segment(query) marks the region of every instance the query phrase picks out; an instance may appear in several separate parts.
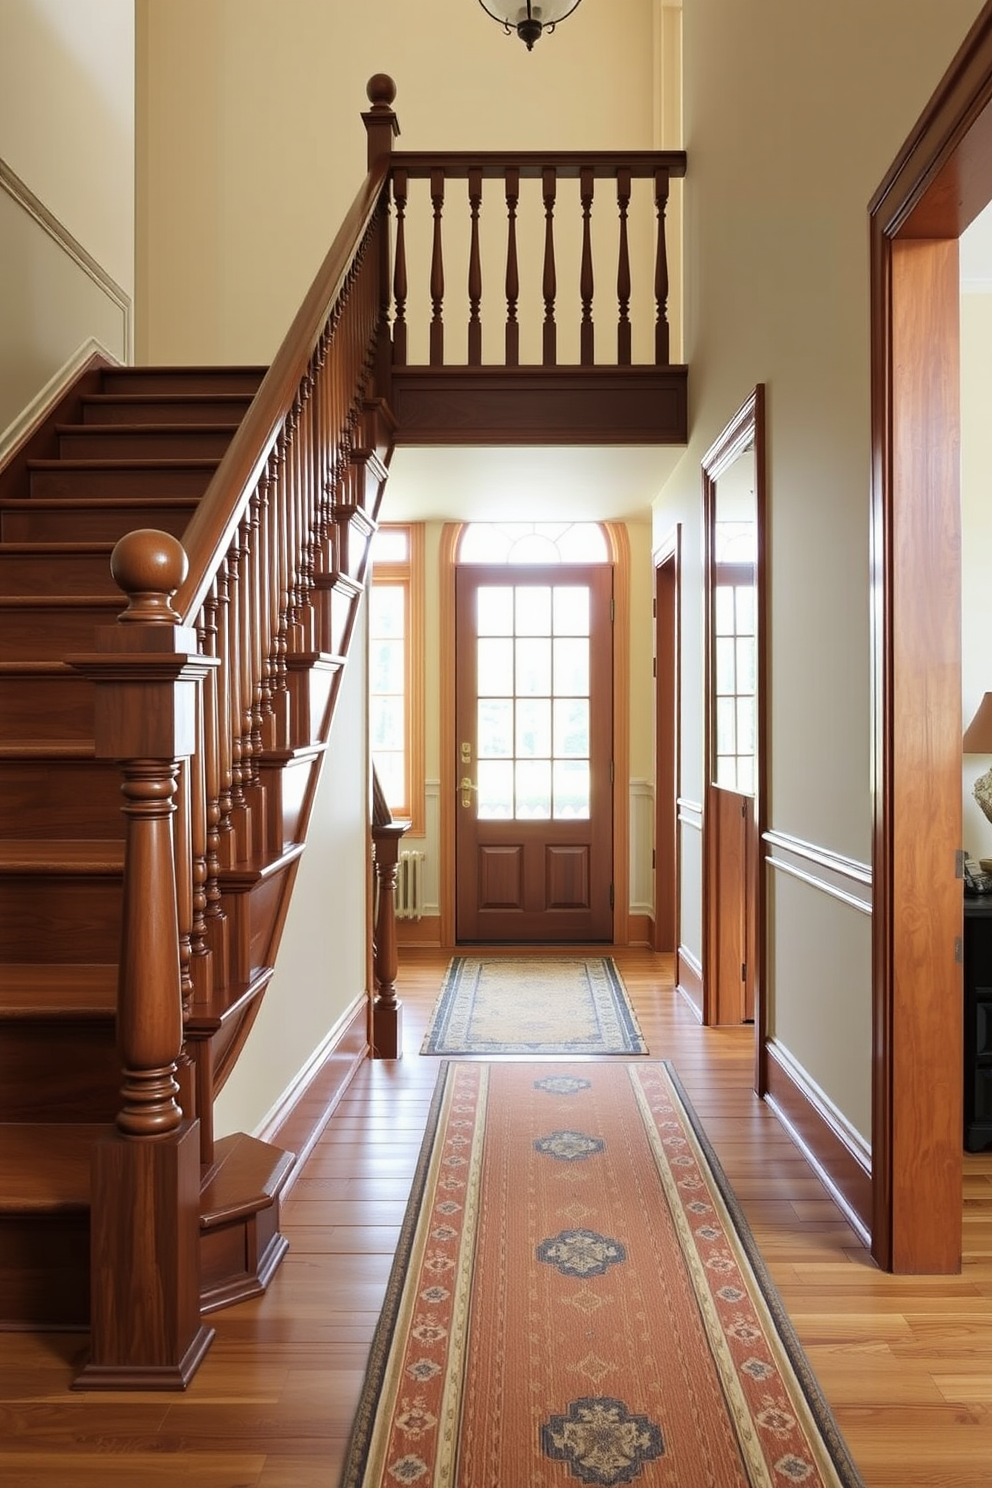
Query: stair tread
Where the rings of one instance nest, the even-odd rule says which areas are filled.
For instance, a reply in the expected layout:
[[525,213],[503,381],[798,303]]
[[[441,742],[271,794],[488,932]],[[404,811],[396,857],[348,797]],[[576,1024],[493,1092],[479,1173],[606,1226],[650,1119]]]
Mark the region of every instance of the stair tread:
[[20,595],[0,594],[0,607],[11,609],[24,608],[85,608],[121,609],[125,604],[125,597],[120,594],[73,594],[63,595],[46,593],[38,595]]
[[27,1013],[37,1016],[54,1018],[63,1015],[106,1017],[116,1011],[118,967],[114,964],[26,963],[0,964],[0,1020],[20,1017]]
[[95,746],[92,741],[73,739],[20,738],[16,740],[0,740],[0,760],[12,761],[53,760],[95,760]]
[[12,541],[14,542],[0,542],[0,552],[9,555],[37,555],[54,557],[65,555],[100,554],[113,552],[114,543],[108,541],[50,542]]
[[117,1128],[111,1123],[3,1123],[0,1127],[0,1211],[48,1213],[85,1210],[90,1204],[90,1153],[95,1143],[114,1134]]
[[215,1161],[201,1189],[201,1230],[221,1224],[246,1213],[269,1207],[285,1184],[295,1163],[295,1155],[244,1133],[236,1133],[222,1139],[215,1144]]
[[96,874],[119,873],[123,868],[124,850],[124,839],[7,839],[0,842],[0,871],[37,873],[92,872]]
[[[152,509],[173,507],[194,509],[201,498],[195,496],[137,495],[124,497],[87,497],[85,503],[87,507],[118,509],[137,507]],[[82,504],[79,499],[63,497],[0,498],[0,509],[16,511],[49,510],[64,510],[78,512]]]

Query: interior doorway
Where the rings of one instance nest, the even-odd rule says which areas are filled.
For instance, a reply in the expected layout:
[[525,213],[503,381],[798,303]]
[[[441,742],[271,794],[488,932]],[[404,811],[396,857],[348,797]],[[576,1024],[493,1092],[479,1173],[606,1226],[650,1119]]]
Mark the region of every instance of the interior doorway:
[[678,950],[679,898],[678,822],[680,711],[680,636],[681,524],[677,524],[653,553],[655,580],[654,601],[655,623],[655,779],[654,920],[653,949],[672,953]]
[[[704,572],[704,674],[705,678],[703,856],[703,1019],[706,1024],[732,1024],[756,1021],[763,934],[762,836],[766,770],[764,677],[765,539],[765,479],[764,386],[758,385],[732,418],[702,460]],[[762,1088],[760,1067],[756,1084]]]

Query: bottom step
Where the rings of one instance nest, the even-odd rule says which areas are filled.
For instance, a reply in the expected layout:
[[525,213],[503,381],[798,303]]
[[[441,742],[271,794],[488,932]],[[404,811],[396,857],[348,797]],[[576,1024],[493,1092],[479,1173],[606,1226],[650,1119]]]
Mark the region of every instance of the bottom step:
[[[86,1329],[90,1318],[90,1163],[93,1144],[116,1133],[113,1124],[0,1123],[0,1329]],[[200,1247],[200,1311],[212,1312],[263,1292],[289,1245],[279,1230],[279,1199],[294,1167],[295,1155],[244,1134],[231,1135],[216,1144],[216,1161],[206,1175],[201,1192]]]

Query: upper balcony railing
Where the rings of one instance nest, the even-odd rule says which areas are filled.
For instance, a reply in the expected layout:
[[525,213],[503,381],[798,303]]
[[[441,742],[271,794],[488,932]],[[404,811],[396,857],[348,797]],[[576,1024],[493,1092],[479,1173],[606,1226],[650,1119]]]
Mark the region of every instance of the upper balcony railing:
[[[398,420],[398,441],[471,442],[488,432],[524,442],[577,438],[591,411],[590,397],[599,389],[600,434],[616,422],[616,435],[671,442],[684,440],[685,368],[672,366],[668,305],[671,281],[665,228],[671,181],[686,174],[684,152],[645,151],[403,152],[391,148],[397,131],[392,80],[380,74],[369,82],[369,164],[388,159],[387,197],[391,220],[384,308],[389,328],[392,406]],[[656,392],[662,394],[650,416],[647,403]]]

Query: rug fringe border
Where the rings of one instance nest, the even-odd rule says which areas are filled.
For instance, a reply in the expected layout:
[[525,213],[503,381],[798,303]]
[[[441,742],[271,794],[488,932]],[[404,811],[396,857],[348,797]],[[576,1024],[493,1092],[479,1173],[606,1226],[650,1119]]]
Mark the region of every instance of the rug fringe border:
[[667,1058],[656,1061],[663,1066],[682,1105],[690,1125],[709,1166],[722,1199],[734,1223],[735,1231],[772,1318],[784,1350],[845,1488],[865,1488],[864,1480],[855,1465],[832,1410],[824,1395],[776,1285],[771,1276],[740,1203],[672,1061]]

